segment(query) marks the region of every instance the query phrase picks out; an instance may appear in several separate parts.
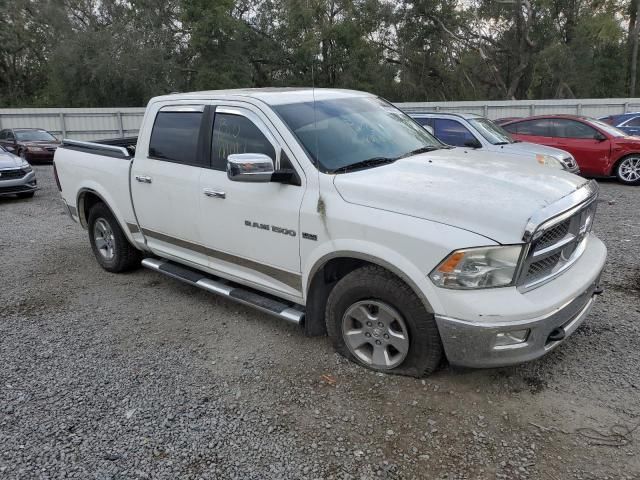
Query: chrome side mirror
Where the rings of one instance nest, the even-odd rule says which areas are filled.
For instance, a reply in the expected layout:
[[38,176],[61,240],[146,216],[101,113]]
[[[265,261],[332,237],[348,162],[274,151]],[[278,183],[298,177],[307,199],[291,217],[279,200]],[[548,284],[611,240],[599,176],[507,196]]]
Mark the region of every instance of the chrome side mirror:
[[264,154],[254,153],[245,153],[243,154],[232,154],[227,157],[227,175],[229,180],[239,182],[271,182],[274,171],[274,164],[272,159],[268,156]]

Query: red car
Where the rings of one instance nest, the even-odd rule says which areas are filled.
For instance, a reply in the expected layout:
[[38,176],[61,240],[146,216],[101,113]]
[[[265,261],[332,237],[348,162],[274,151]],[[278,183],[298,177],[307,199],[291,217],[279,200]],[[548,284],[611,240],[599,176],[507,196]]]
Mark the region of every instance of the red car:
[[554,147],[567,151],[573,155],[584,175],[591,176],[616,176],[620,182],[630,185],[640,185],[640,137],[630,136],[618,129],[599,120],[587,117],[568,115],[545,115],[510,121],[502,124],[502,128],[510,132],[515,139]]

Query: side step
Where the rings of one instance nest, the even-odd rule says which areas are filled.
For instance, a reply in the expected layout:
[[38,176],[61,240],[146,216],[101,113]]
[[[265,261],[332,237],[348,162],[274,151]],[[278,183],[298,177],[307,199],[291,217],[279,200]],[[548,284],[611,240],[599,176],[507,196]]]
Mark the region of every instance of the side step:
[[279,318],[295,324],[301,324],[304,318],[304,310],[302,306],[293,303],[289,303],[272,295],[262,293],[248,287],[239,286],[227,280],[166,260],[154,258],[146,258],[141,261],[143,266],[213,293],[224,296],[239,303],[251,306]]

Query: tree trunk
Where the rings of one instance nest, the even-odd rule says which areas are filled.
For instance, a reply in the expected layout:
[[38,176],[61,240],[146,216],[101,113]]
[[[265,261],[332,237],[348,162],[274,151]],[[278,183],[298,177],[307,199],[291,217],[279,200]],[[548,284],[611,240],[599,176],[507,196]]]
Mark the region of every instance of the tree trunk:
[[640,22],[637,20],[640,16],[640,1],[636,1],[636,13],[633,31],[632,42],[632,49],[630,67],[630,75],[629,96],[634,98],[635,94],[637,76],[637,67],[638,47],[640,28]]

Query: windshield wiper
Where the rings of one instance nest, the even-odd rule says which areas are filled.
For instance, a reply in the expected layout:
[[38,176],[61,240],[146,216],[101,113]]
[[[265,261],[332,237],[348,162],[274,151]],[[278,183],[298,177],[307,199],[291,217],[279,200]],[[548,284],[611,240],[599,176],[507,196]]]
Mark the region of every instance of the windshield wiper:
[[440,149],[443,147],[433,146],[425,146],[418,148],[407,153],[397,158],[400,159],[405,158],[423,153],[425,153]]
[[369,168],[391,163],[397,160],[399,158],[381,157],[375,157],[360,161],[341,167],[332,170],[332,173],[344,173],[355,170]]

